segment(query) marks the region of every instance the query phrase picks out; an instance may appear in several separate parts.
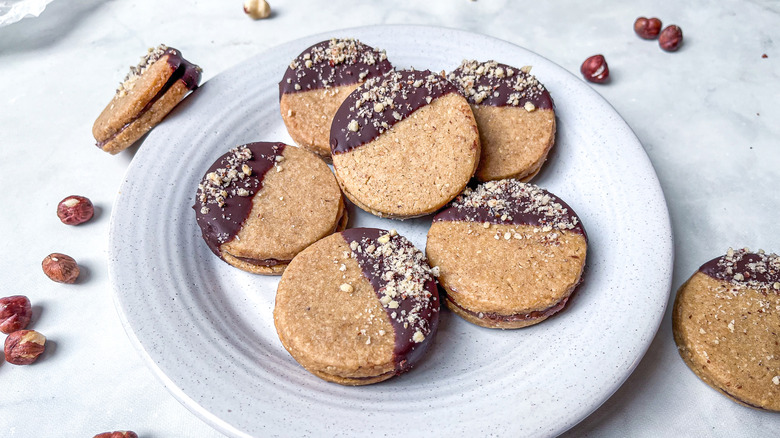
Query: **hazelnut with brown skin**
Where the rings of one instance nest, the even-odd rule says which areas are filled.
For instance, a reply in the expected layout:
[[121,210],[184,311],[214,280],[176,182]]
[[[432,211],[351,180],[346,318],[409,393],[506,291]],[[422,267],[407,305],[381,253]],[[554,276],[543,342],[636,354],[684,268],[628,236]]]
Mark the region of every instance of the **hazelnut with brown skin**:
[[32,315],[31,304],[29,300],[26,296],[16,295],[18,296],[12,296],[0,298],[0,331],[7,334],[26,328],[30,321]]
[[12,333],[5,339],[4,350],[6,362],[16,365],[28,365],[33,363],[44,352],[46,339],[43,335],[33,330],[20,330]]
[[138,436],[135,432],[131,431],[116,431],[112,432],[106,432],[95,435],[93,438],[138,438]]
[[89,199],[85,197],[76,195],[65,197],[58,205],[57,210],[57,215],[64,224],[71,225],[77,225],[88,221],[93,217],[94,211],[93,205]]
[[56,282],[71,284],[75,282],[79,275],[80,271],[79,266],[73,258],[64,254],[58,253],[52,253],[45,258],[42,263],[43,272],[52,280]]
[[660,19],[654,17],[652,18],[638,17],[634,24],[634,30],[641,38],[646,39],[654,39],[658,36],[660,32],[662,27],[662,23]]
[[596,83],[605,83],[609,78],[609,69],[604,56],[599,54],[590,57],[585,60],[581,66],[581,73],[586,80]]
[[673,52],[678,50],[681,45],[683,40],[683,36],[681,28],[676,25],[670,25],[663,29],[660,34],[659,39],[659,44],[662,49],[669,52]]

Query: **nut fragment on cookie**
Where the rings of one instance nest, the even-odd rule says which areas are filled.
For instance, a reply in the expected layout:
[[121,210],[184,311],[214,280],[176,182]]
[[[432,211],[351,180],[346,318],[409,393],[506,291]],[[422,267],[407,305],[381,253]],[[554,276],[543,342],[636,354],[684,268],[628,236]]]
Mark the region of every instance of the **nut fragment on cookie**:
[[487,182],[466,190],[435,216],[428,234],[426,253],[432,264],[438,267],[438,281],[447,292],[445,303],[454,313],[470,322],[484,327],[506,329],[526,327],[541,322],[564,309],[581,281],[587,253],[587,236],[579,218],[569,206],[553,194],[537,186],[514,180],[500,180]]
[[164,45],[150,49],[137,65],[132,67],[124,80],[116,91],[115,95],[95,121],[92,132],[97,142],[97,147],[112,154],[118,153],[133,144],[162,120],[187,94],[198,86],[201,78],[201,68],[187,61],[178,50]]
[[674,305],[672,318],[674,338],[680,355],[690,369],[707,384],[738,403],[758,409],[780,412],[780,302],[780,292],[774,286],[780,279],[780,256],[759,251],[755,253],[745,249],[734,250],[730,248],[725,255],[713,259],[706,263],[678,290]]
[[418,364],[431,344],[437,330],[440,304],[434,275],[423,254],[404,237],[382,230],[366,228],[353,228],[327,237],[315,243],[295,257],[283,274],[277,292],[274,311],[274,322],[281,342],[294,359],[309,372],[325,380],[345,385],[365,385],[382,381],[407,371]]

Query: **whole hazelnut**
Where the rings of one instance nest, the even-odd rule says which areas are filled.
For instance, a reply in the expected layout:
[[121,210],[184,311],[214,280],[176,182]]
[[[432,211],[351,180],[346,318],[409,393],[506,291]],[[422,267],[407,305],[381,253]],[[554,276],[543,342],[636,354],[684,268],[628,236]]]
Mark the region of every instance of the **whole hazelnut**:
[[64,224],[71,225],[77,225],[88,221],[93,217],[94,211],[93,205],[89,199],[82,196],[73,195],[65,198],[58,204],[57,211],[57,215]]
[[93,438],[138,438],[138,436],[135,432],[131,431],[116,431],[112,432],[106,432],[95,435]]
[[662,23],[660,19],[654,17],[652,18],[638,17],[634,24],[634,29],[638,36],[644,39],[654,39],[658,36],[660,32],[662,27]]
[[32,315],[31,304],[29,300],[26,296],[16,295],[18,296],[12,296],[0,298],[0,331],[7,334],[23,329],[29,324]]
[[12,364],[19,365],[29,365],[36,361],[39,355],[44,352],[46,339],[43,335],[33,330],[20,330],[12,333],[6,338],[4,346],[4,352],[6,361]]
[[581,73],[586,80],[596,83],[603,83],[607,81],[609,77],[609,69],[606,61],[603,55],[598,54],[587,58],[583,63],[581,67]]
[[269,4],[264,0],[245,0],[243,7],[245,13],[255,20],[259,19],[263,19],[269,17],[271,12]]
[[53,253],[45,257],[42,263],[43,272],[52,280],[56,282],[72,284],[76,281],[80,272],[78,265],[72,257],[59,253]]
[[659,44],[662,49],[669,52],[673,52],[678,50],[683,40],[683,36],[681,28],[676,25],[670,25],[663,29],[660,34],[659,39]]

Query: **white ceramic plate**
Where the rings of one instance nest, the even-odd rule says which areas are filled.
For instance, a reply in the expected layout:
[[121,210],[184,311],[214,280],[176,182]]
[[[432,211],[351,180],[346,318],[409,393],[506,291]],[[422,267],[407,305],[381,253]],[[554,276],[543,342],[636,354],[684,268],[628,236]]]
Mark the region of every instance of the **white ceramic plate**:
[[[615,110],[584,82],[543,57],[506,42],[481,35],[441,28],[406,26],[381,26],[343,30],[298,40],[257,55],[208,81],[150,134],[131,163],[114,207],[110,229],[110,273],[117,310],[131,340],[165,386],[189,409],[229,436],[359,435],[549,436],[563,432],[591,413],[623,383],[646,351],[659,325],[671,287],[672,237],[665,200],[653,169],[637,138]],[[587,228],[590,242],[585,283],[566,311],[537,326],[515,331],[497,331],[476,327],[445,311],[437,338],[427,358],[412,372],[381,384],[355,388],[326,383],[304,371],[281,346],[273,326],[272,311],[278,278],[257,276],[234,269],[212,255],[200,236],[192,208],[197,182],[212,162],[232,146],[258,140],[290,141],[279,114],[277,84],[290,60],[306,47],[333,36],[356,37],[373,46],[385,48],[393,65],[438,71],[454,69],[463,58],[493,59],[515,66],[529,65],[553,95],[559,120],[557,145],[535,182],[557,194],[574,208]],[[351,225],[395,228],[423,249],[431,217],[402,222],[377,218],[353,208]]]

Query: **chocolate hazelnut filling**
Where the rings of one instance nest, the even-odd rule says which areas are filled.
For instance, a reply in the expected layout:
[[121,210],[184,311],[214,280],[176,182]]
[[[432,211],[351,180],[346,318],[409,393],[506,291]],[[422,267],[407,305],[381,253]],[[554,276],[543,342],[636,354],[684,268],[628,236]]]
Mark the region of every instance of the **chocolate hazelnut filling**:
[[471,315],[480,319],[484,319],[497,322],[511,322],[536,319],[549,317],[563,309],[571,296],[571,294],[561,300],[557,303],[545,309],[538,311],[534,311],[526,313],[520,313],[508,315],[504,315],[490,312],[475,312],[463,307],[453,300],[448,296],[444,297],[448,304],[453,305],[465,313]]
[[174,71],[168,79],[166,83],[150,101],[146,103],[140,111],[119,129],[107,138],[96,143],[97,147],[102,149],[107,143],[111,141],[119,135],[133,123],[144,115],[177,81],[181,80],[189,90],[193,90],[197,88],[200,81],[202,71],[200,67],[189,62],[182,57],[180,52],[173,48],[166,48],[162,53],[156,62],[164,58]]

